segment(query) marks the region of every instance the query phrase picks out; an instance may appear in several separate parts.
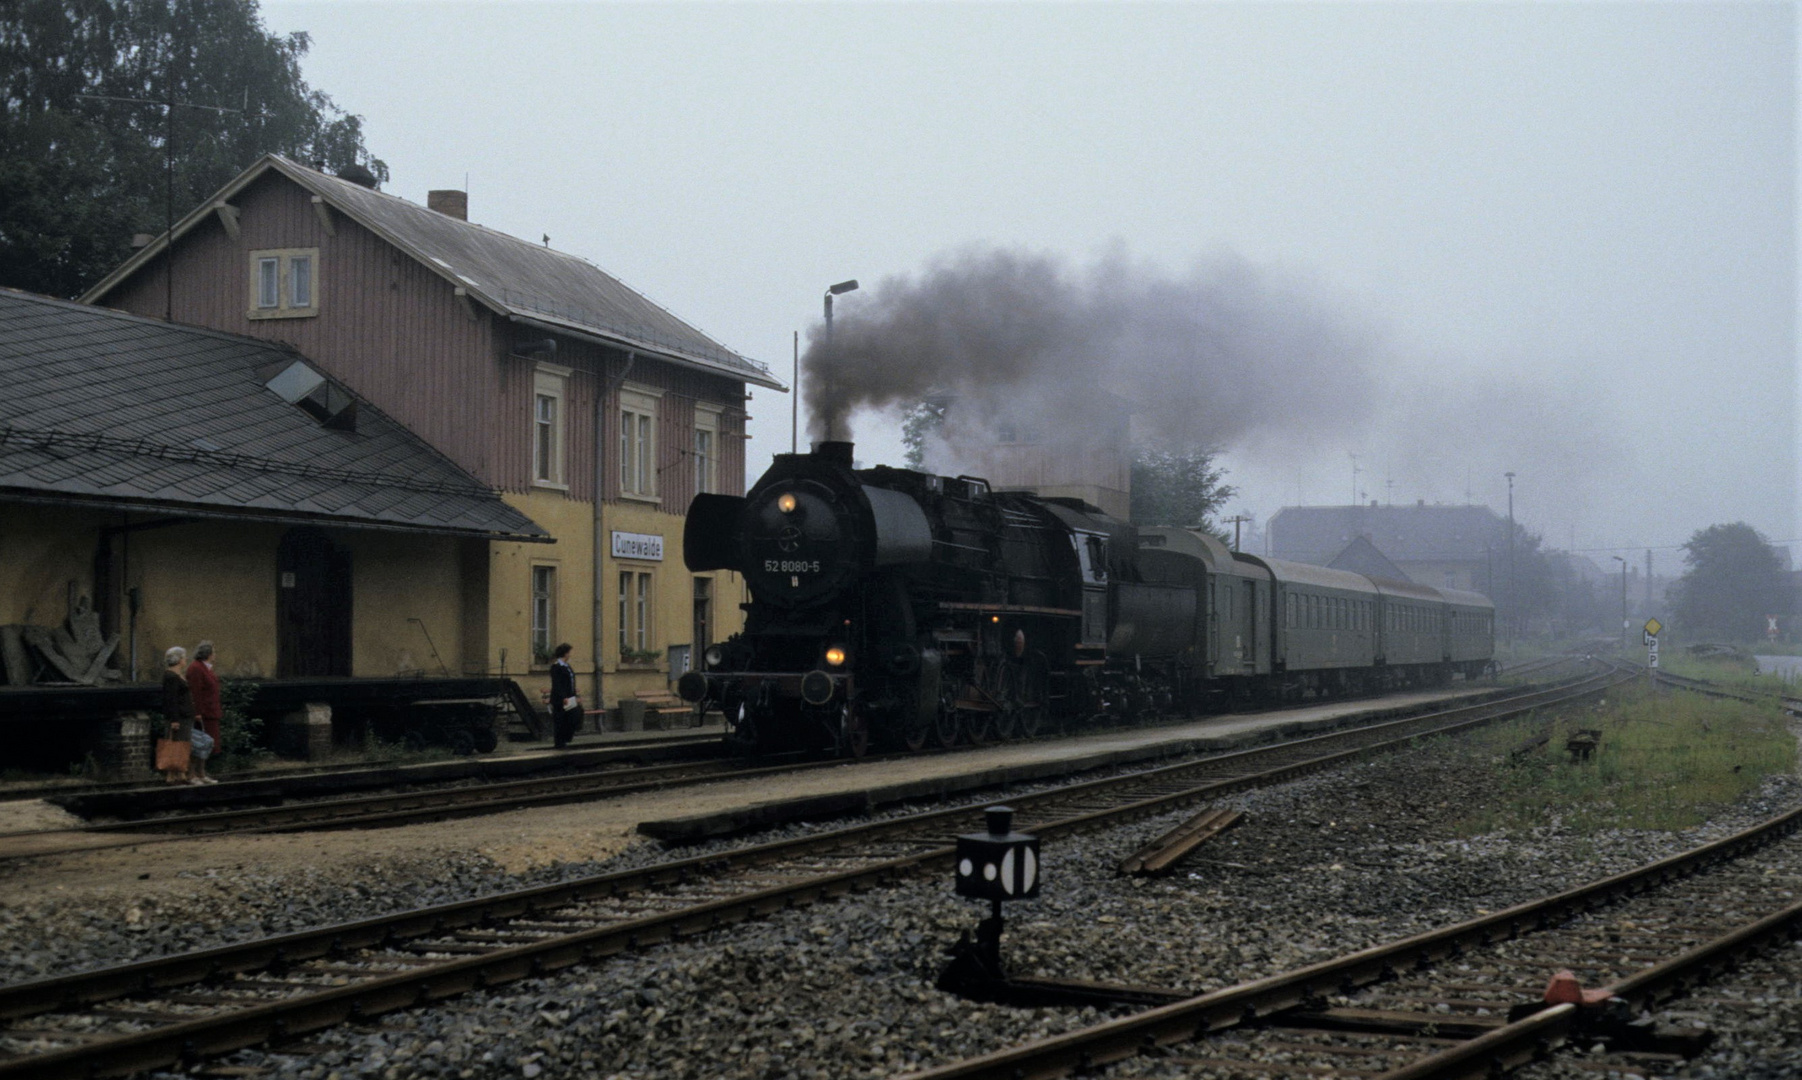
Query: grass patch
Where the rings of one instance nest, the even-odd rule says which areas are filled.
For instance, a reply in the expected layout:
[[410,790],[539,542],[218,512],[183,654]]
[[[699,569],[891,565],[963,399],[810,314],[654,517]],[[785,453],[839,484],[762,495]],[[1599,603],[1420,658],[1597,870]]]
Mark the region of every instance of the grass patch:
[[[1485,731],[1480,742],[1501,773],[1502,791],[1490,805],[1474,808],[1456,827],[1461,836],[1501,831],[1521,831],[1558,822],[1581,836],[1616,827],[1673,831],[1701,824],[1715,808],[1732,804],[1761,785],[1767,776],[1796,772],[1798,740],[1786,718],[1772,706],[1717,700],[1673,690],[1655,692],[1638,687],[1612,691],[1603,705],[1555,719],[1534,716]],[[1564,747],[1568,737],[1581,728],[1603,732],[1592,759],[1574,763]],[[1514,750],[1551,727],[1552,735],[1543,747],[1516,755]]]
[[[1725,657],[1696,657],[1675,653],[1660,657],[1661,669],[1674,675],[1707,680],[1724,688],[1742,690],[1764,695],[1779,695],[1786,691],[1785,681],[1776,674],[1761,675],[1748,663]],[[1796,688],[1792,684],[1787,689],[1792,691]]]

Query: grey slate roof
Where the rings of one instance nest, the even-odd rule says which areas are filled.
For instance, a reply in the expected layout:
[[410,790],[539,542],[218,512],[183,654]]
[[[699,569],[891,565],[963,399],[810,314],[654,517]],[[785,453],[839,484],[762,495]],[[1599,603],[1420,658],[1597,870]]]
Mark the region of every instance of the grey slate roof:
[[0,481],[0,498],[86,503],[234,517],[256,517],[548,542],[549,534],[419,438],[365,401],[358,400],[355,431],[331,430],[263,385],[271,373],[304,357],[281,345],[0,288]]
[[1283,507],[1266,524],[1271,553],[1280,558],[1326,566],[1358,536],[1368,537],[1383,554],[1396,564],[1454,561],[1482,561],[1486,544],[1497,551],[1507,544],[1507,521],[1486,506],[1375,506],[1351,505],[1345,506]]
[[1364,535],[1356,537],[1326,564],[1329,568],[1345,570],[1361,574],[1367,577],[1411,582],[1412,578],[1398,567]]
[[[174,227],[177,238],[206,218],[214,204],[227,200],[270,170],[277,171],[468,293],[472,299],[501,314],[593,336],[689,366],[776,389],[784,388],[765,365],[736,353],[599,268],[575,256],[489,229],[300,165],[274,154],[261,159]],[[82,297],[85,302],[97,303],[122,279],[157,257],[164,245],[161,237],[116,270]]]

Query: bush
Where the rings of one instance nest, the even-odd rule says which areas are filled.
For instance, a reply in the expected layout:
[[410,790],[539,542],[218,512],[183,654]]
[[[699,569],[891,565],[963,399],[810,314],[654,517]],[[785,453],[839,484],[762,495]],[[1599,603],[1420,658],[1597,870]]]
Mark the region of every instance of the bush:
[[221,739],[223,749],[214,761],[235,765],[242,765],[273,756],[271,751],[261,745],[263,720],[250,714],[248,710],[257,693],[257,684],[251,680],[221,679]]

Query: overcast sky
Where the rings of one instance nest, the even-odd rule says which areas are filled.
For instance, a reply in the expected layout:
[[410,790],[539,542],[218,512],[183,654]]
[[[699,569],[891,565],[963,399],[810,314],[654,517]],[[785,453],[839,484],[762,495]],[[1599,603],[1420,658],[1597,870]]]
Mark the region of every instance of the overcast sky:
[[[428,188],[470,186],[470,219],[583,256],[787,379],[792,335],[818,321],[824,286],[851,277],[865,285],[842,310],[956,252],[1000,248],[1051,256],[1078,270],[1119,253],[1175,279],[1224,259],[1241,261],[1357,327],[1379,406],[1323,440],[1308,417],[1256,444],[1222,447],[1243,507],[1263,519],[1286,503],[1346,503],[1356,490],[1362,499],[1506,504],[1505,471],[1516,471],[1515,513],[1553,546],[1593,549],[1676,545],[1708,523],[1746,519],[1776,541],[1802,538],[1798,486],[1796,13],[1792,4],[569,5],[280,3],[264,3],[269,29],[312,34],[305,77],[367,123],[368,144],[393,170],[386,191],[422,202]],[[751,473],[788,446],[789,397],[759,390],[752,405]],[[856,421],[860,459],[900,463],[898,425],[872,415]]]

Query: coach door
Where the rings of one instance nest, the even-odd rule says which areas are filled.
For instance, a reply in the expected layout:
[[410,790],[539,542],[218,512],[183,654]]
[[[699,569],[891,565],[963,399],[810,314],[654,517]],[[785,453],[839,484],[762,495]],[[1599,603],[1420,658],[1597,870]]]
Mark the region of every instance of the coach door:
[[303,527],[290,530],[283,538],[277,551],[277,677],[349,676],[351,672],[351,574],[349,553],[333,543],[321,530]]

